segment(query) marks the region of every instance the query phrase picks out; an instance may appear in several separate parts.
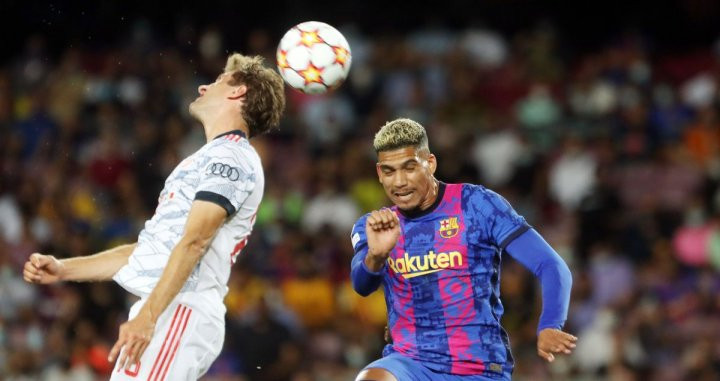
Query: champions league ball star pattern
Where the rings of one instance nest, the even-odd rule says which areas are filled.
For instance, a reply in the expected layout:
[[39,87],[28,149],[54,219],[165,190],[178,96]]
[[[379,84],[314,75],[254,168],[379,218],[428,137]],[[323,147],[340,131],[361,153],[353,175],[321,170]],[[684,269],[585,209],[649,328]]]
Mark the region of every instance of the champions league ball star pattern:
[[347,76],[351,65],[351,54],[349,45],[343,35],[333,27],[322,22],[310,21],[299,24],[287,31],[281,40],[277,50],[277,64],[280,74],[291,87],[308,94],[322,94],[341,85]]

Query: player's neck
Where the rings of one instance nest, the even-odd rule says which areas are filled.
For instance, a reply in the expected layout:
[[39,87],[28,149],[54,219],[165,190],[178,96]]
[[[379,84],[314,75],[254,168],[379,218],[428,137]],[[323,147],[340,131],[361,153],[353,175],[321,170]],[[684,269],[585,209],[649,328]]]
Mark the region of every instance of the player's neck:
[[444,195],[445,184],[433,178],[434,182],[433,186],[431,186],[426,197],[420,205],[414,209],[408,210],[398,209],[406,218],[416,218],[421,217],[430,213],[440,204]]
[[439,189],[439,182],[433,178],[433,184],[429,187],[428,192],[425,197],[423,202],[419,205],[418,209],[422,211],[426,210],[435,204],[438,197]]
[[235,114],[236,115],[218,115],[214,118],[205,118],[202,122],[206,137],[207,142],[209,142],[219,135],[235,130],[240,130],[244,132],[245,136],[249,137],[249,130],[245,122]]

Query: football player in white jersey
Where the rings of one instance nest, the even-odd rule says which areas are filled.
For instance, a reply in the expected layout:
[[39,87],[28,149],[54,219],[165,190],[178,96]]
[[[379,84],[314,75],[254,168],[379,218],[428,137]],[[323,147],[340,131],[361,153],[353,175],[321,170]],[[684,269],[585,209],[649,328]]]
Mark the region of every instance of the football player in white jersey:
[[117,247],[94,255],[59,260],[50,255],[32,253],[24,268],[24,279],[30,283],[45,284],[61,281],[99,281],[112,279],[141,299],[130,309],[129,320],[120,326],[118,338],[107,360],[117,361],[110,380],[195,380],[204,374],[221,351],[224,338],[224,300],[231,266],[249,237],[263,192],[264,179],[260,158],[247,140],[278,126],[285,104],[283,80],[275,71],[264,66],[261,58],[234,54],[229,57],[224,71],[214,83],[198,87],[199,97],[189,105],[190,112],[203,126],[208,143],[179,164],[169,176],[160,195],[158,208],[139,235],[137,243]]

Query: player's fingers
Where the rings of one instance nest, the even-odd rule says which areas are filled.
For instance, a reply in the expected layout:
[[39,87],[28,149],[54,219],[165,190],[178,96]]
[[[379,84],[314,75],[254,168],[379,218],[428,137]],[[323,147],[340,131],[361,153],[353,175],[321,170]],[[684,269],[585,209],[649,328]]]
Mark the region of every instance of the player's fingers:
[[566,333],[563,332],[565,339],[571,341],[571,342],[575,342],[579,339],[576,336]]
[[544,352],[548,353],[557,352],[561,349],[561,343],[555,340],[549,339],[551,340],[545,340],[539,343],[538,344],[538,349],[543,351]]
[[386,211],[386,209],[380,209],[378,212],[378,216],[380,221],[382,224],[386,224],[388,221],[388,217]]
[[139,358],[138,353],[140,349],[144,342],[142,341],[135,341],[130,345],[126,345],[125,355],[125,359],[123,364],[122,364],[125,369],[129,368],[136,363]]
[[565,339],[561,337],[557,337],[552,340],[551,341],[548,346],[553,350],[551,351],[558,352],[564,350],[570,343],[565,340]]
[[399,219],[395,211],[389,210],[388,211],[389,217],[392,223],[392,227],[399,225],[400,223]]
[[554,353],[559,353],[570,354],[575,346],[574,344],[570,343],[560,342],[556,342],[552,347],[551,351]]
[[381,215],[383,226],[387,228],[392,228],[394,223],[393,214],[391,210],[389,209],[382,209],[381,211]]
[[400,221],[399,220],[398,212],[396,211],[391,211],[393,220],[397,223],[399,224]]
[[26,270],[36,271],[38,269],[32,261],[28,260],[29,261],[26,261],[23,268]]
[[108,360],[109,362],[113,362],[117,357],[117,356],[121,349],[124,343],[124,339],[120,338],[119,338],[112,348],[108,356]]
[[560,332],[560,334],[554,338],[554,342],[560,343],[565,346],[570,348],[574,348],[576,346],[575,342],[577,341],[577,337],[574,336],[563,332]]
[[135,357],[133,363],[133,364],[137,364],[140,360],[142,356],[149,345],[150,341],[151,340],[145,340],[147,341],[143,341],[139,348],[135,353]]
[[30,257],[29,260],[34,266],[39,267],[41,266],[41,261],[42,255],[41,255],[37,253],[33,253]]
[[566,342],[565,344],[564,342],[564,347],[563,349],[565,353],[569,354],[576,346],[576,344],[571,342]]
[[379,212],[377,211],[372,211],[369,216],[367,220],[367,222],[368,226],[374,230],[378,230],[379,228],[379,221],[381,220],[379,216]]
[[25,269],[23,272],[23,277],[25,281],[32,283],[39,281],[41,277],[36,271]]
[[35,274],[37,270],[34,265],[30,262],[26,262],[23,268],[23,271],[24,273]]
[[551,353],[538,349],[538,355],[542,358],[549,362],[553,362],[554,360],[554,355]]
[[130,357],[130,347],[127,343],[123,348],[120,353],[120,358],[118,361],[118,365],[120,369],[126,369],[129,367],[130,363],[129,361]]

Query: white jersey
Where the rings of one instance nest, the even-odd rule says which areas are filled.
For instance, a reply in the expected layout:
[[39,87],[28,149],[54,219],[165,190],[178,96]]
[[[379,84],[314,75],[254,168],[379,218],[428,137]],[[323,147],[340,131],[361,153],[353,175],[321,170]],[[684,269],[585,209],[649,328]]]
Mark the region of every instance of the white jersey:
[[253,227],[255,216],[263,194],[264,176],[259,156],[240,131],[233,131],[215,138],[179,164],[168,177],[159,198],[159,204],[154,215],[145,225],[139,236],[137,246],[129,258],[129,262],[112,277],[117,283],[130,292],[141,297],[149,295],[158,282],[172,251],[182,237],[191,205],[196,199],[214,202],[223,207],[228,213],[228,217],[211,242],[207,251],[193,271],[180,293],[194,292],[217,291],[220,303],[226,294],[231,267],[239,253],[245,245]]

